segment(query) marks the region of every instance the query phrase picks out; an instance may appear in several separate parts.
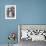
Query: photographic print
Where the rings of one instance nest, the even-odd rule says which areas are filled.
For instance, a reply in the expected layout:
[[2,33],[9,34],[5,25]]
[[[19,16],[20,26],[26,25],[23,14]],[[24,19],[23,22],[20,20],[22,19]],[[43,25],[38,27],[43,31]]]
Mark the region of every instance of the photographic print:
[[5,5],[5,19],[16,19],[16,5]]
[[20,46],[30,46],[35,43],[35,44],[39,43],[40,44],[41,43],[46,42],[46,25],[37,25],[31,24],[33,25],[29,24],[19,24],[18,27],[18,41]]
[[[46,25],[28,25],[24,24],[26,25],[22,24],[24,25],[19,25],[18,30],[20,27],[20,31],[19,29],[20,33],[20,40],[25,39],[25,40],[38,41],[46,41]],[[18,33],[19,33],[19,32],[18,32]]]

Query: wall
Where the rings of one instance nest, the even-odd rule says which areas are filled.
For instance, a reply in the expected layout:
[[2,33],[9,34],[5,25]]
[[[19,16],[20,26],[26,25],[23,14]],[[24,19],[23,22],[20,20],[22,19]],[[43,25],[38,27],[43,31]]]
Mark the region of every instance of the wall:
[[[17,29],[17,24],[46,24],[46,0],[0,0],[0,44],[7,44],[8,42],[7,35],[8,37],[9,32],[14,31],[15,31],[17,35],[18,30]],[[11,5],[9,4],[14,5],[16,5],[16,20],[5,20],[5,5]],[[17,44],[17,39],[16,42]]]

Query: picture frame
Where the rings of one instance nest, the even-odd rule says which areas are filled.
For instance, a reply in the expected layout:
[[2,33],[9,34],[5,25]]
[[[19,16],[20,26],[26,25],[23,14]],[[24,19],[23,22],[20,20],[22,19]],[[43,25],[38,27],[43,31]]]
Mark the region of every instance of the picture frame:
[[[46,41],[46,24],[18,24],[18,42],[20,42],[21,40],[25,40],[38,41]],[[28,29],[28,33],[27,31]],[[26,32],[25,33],[25,31],[26,31]],[[27,37],[26,38],[26,36],[27,36]]]
[[16,5],[5,5],[5,19],[16,19]]

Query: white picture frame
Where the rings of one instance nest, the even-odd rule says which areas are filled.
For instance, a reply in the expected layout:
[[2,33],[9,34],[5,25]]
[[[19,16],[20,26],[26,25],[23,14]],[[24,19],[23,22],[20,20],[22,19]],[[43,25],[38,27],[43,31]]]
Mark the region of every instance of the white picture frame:
[[[34,24],[18,24],[18,41],[20,43],[21,40],[25,39],[25,37],[22,37],[22,32],[20,31],[25,30],[26,31],[28,30],[29,32],[27,32],[29,37],[26,40],[31,39],[32,41],[46,41],[46,25],[43,24],[40,25],[40,24],[36,24],[34,25]],[[36,32],[34,32],[35,30]],[[30,34],[32,32],[32,34]],[[37,32],[39,32],[38,34]],[[23,38],[21,39],[21,37]],[[23,33],[23,34],[25,34]],[[43,33],[41,34],[41,33]],[[37,31],[36,30],[37,30]],[[23,35],[24,36],[24,35]]]
[[16,5],[5,5],[5,19],[16,19]]

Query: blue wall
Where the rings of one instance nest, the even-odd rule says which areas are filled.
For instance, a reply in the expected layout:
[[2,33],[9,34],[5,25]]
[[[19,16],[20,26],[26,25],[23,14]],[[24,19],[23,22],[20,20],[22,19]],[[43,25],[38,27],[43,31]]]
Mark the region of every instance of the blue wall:
[[[46,24],[46,0],[0,0],[0,45],[2,43],[6,43],[7,45],[8,41],[7,37],[9,33],[10,32],[11,32],[15,31],[17,35],[18,30],[17,29],[17,24]],[[5,20],[5,5],[16,5],[16,20]],[[17,44],[17,39],[16,42]]]

